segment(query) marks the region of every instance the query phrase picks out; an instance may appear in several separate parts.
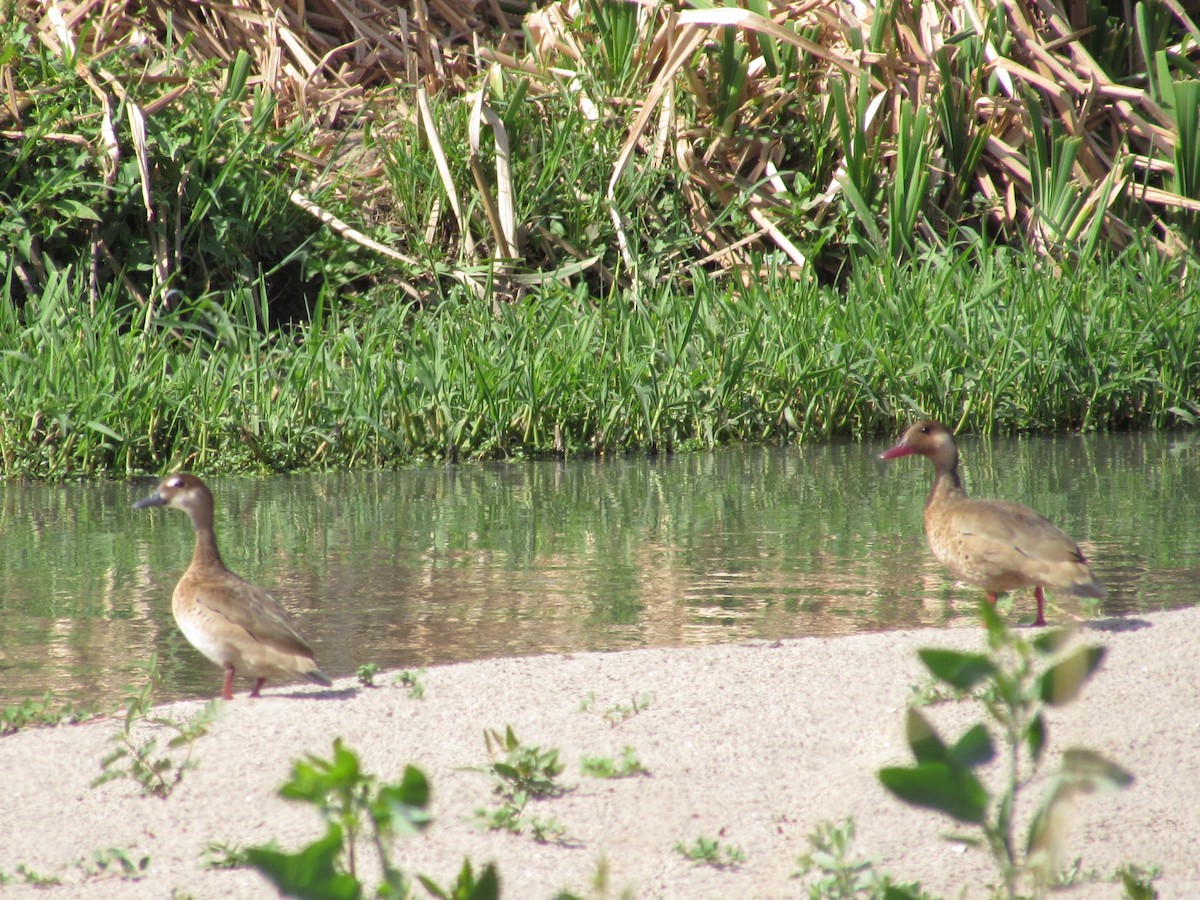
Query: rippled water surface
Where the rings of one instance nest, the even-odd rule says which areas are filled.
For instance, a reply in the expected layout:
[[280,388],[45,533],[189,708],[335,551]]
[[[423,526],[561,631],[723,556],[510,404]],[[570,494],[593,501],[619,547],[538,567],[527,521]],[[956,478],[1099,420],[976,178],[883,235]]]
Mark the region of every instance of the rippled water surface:
[[[979,592],[951,582],[925,548],[920,514],[933,469],[920,457],[880,463],[881,442],[733,448],[709,454],[459,466],[334,475],[212,479],[222,553],[232,570],[270,590],[293,610],[326,672],[351,675],[362,663],[411,668],[488,656],[663,646],[941,625],[972,614]],[[113,703],[139,675],[135,665],[157,651],[166,682],[159,698],[215,695],[221,673],[185,643],[169,612],[171,589],[190,559],[192,535],[186,516],[173,510],[133,511],[130,505],[155,487],[145,483],[0,484],[0,705],[53,693],[89,703]],[[1193,434],[1154,434],[961,441],[968,491],[1031,504],[1082,543],[1110,594],[1097,611],[1051,596],[1050,621],[1088,615],[1119,615],[1195,604],[1200,598],[1200,442]],[[1032,597],[1017,594],[1011,617],[1032,611]]]

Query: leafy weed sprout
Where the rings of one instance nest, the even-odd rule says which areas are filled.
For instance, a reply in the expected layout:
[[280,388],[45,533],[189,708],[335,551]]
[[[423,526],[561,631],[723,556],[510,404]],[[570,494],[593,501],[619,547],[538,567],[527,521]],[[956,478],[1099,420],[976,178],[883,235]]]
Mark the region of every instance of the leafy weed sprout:
[[150,865],[150,857],[144,855],[138,856],[129,850],[121,848],[110,848],[106,850],[95,850],[91,858],[80,860],[76,865],[88,880],[109,879],[115,878],[128,881],[136,881],[144,877]]
[[14,875],[0,869],[0,886],[22,884],[40,887],[59,886],[62,882],[58,877],[45,875],[31,869],[23,864],[16,866]]
[[727,844],[722,844],[719,839],[701,835],[689,846],[680,841],[673,846],[675,850],[696,865],[705,865],[720,869],[736,868],[746,861],[746,855],[740,848]]
[[[429,783],[422,772],[409,764],[398,782],[384,783],[362,769],[357,755],[338,738],[333,741],[333,754],[328,760],[311,755],[293,764],[292,778],[279,789],[283,797],[315,806],[325,824],[326,834],[292,854],[267,845],[245,849],[245,859],[287,895],[314,898],[355,898],[364,896],[367,887],[360,870],[364,842],[373,849],[382,875],[374,896],[398,900],[411,897],[412,881],[392,860],[391,845],[392,838],[417,834],[429,825]],[[468,860],[451,888],[443,888],[424,875],[417,877],[434,897],[494,900],[499,896],[498,877],[490,864],[476,879]]]
[[368,663],[358,667],[356,674],[359,683],[364,687],[376,687],[374,680],[380,669],[379,665],[375,663]]
[[[244,868],[250,865],[246,849],[240,846],[218,841],[213,841],[206,844],[201,857],[201,867],[205,869],[216,870]],[[266,847],[273,850],[278,849],[273,842]]]
[[642,693],[638,697],[632,698],[628,704],[615,704],[604,711],[603,717],[612,727],[616,727],[650,707],[653,697],[647,693]]
[[[157,655],[152,655],[145,667],[147,676],[143,684],[127,686],[123,727],[112,739],[119,745],[101,761],[102,774],[91,783],[93,787],[121,778],[130,778],[139,784],[144,795],[165,798],[180,784],[186,771],[196,765],[193,755],[196,741],[205,734],[221,712],[221,700],[210,701],[196,716],[181,720],[152,714],[152,693],[161,683],[162,677],[157,664]],[[174,733],[167,742],[164,753],[157,756],[158,738],[152,736],[144,739],[137,738],[134,731],[145,725],[161,728]],[[182,755],[177,757],[172,753],[182,750]]]
[[847,818],[838,824],[823,822],[806,838],[811,848],[798,858],[798,870],[793,877],[806,879],[809,900],[856,900],[863,897],[872,900],[899,900],[899,897],[923,898],[918,885],[908,885],[901,888],[894,886],[890,877],[877,871],[873,860],[852,860],[850,849],[855,833],[854,818]]
[[606,779],[615,779],[649,775],[648,770],[642,765],[633,747],[626,746],[618,760],[611,757],[584,757],[580,762],[582,774],[592,777]]
[[416,700],[423,699],[425,695],[425,686],[422,678],[424,670],[415,671],[409,670],[405,670],[396,675],[395,680],[395,684],[409,688],[409,698]]
[[495,808],[480,807],[475,812],[476,822],[491,830],[502,830],[521,835],[527,828],[537,843],[566,842],[566,828],[552,818],[546,819],[526,813],[530,800],[541,800],[560,796],[570,790],[556,781],[564,769],[557,750],[522,744],[509,724],[503,733],[495,729],[485,730],[485,745],[493,760],[486,768],[493,778],[493,793],[501,798],[501,805]]
[[[632,698],[628,704],[614,704],[605,709],[602,716],[612,727],[616,727],[631,718],[650,707],[654,697],[650,694],[644,692]],[[580,702],[579,707],[580,712],[589,712],[594,708],[597,698],[594,691],[590,691]]]
[[30,727],[50,726],[66,723],[76,723],[99,715],[98,710],[77,706],[71,703],[59,704],[49,691],[41,699],[28,699],[16,704],[11,704],[0,711],[0,737],[15,733],[23,728]]
[[[1090,646],[1062,655],[1073,633],[1067,629],[1046,630],[1029,640],[1007,627],[989,603],[980,604],[990,654],[937,649],[919,650],[919,657],[933,676],[953,689],[976,697],[991,723],[975,723],[953,743],[946,743],[927,718],[913,705],[908,711],[907,734],[916,765],[883,768],[878,774],[884,786],[906,803],[934,809],[980,831],[981,837],[957,835],[954,839],[989,848],[1001,877],[998,896],[1015,899],[1026,882],[1039,894],[1055,879],[1069,801],[1078,793],[1122,789],[1132,781],[1132,775],[1088,748],[1066,748],[1058,769],[1048,774],[1046,794],[1033,813],[1027,835],[1020,841],[1014,832],[1019,800],[1043,767],[1049,734],[1043,708],[1072,702],[1103,660],[1104,647]],[[997,792],[990,792],[975,770],[997,759],[996,732],[1006,773]]]

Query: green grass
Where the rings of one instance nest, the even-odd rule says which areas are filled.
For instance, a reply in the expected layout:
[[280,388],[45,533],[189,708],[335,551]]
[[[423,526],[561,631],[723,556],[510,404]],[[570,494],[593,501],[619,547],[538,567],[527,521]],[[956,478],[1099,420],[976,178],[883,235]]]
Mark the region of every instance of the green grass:
[[100,710],[58,700],[48,692],[39,699],[29,698],[0,709],[0,737],[15,733],[24,728],[50,726],[85,721],[103,714]]
[[736,869],[747,860],[746,854],[740,848],[702,834],[690,846],[681,841],[674,845],[675,851],[696,865],[705,865],[720,869]]
[[[124,110],[107,111],[74,66],[32,39],[29,27],[13,17],[0,23],[0,52],[29,104],[21,120],[26,137],[0,165],[6,220],[0,227],[0,476],[52,479],[168,471],[286,471],[391,466],[417,461],[678,450],[745,441],[780,442],[894,431],[916,415],[933,415],[974,432],[1157,427],[1196,423],[1200,409],[1200,315],[1195,258],[1168,264],[1147,244],[1116,254],[1086,241],[1058,262],[963,231],[960,244],[933,248],[909,232],[927,187],[922,181],[929,121],[905,121],[902,154],[907,175],[888,202],[904,247],[846,237],[849,220],[877,233],[878,146],[858,142],[845,189],[860,201],[820,224],[800,202],[787,227],[806,254],[826,261],[798,274],[776,258],[750,257],[745,279],[715,278],[696,262],[719,244],[715,231],[747,228],[746,187],[736,187],[704,233],[669,169],[631,165],[605,197],[625,129],[593,126],[570,87],[533,97],[529,79],[504,69],[489,80],[488,100],[498,117],[483,135],[478,173],[471,170],[469,103],[448,94],[430,97],[431,121],[448,162],[442,179],[428,138],[403,116],[394,129],[348,128],[380,167],[373,181],[345,161],[338,194],[319,165],[325,146],[304,122],[281,123],[269,94],[251,89],[250,62],[238,53],[226,68],[195,61],[171,37],[148,58],[122,48],[104,56],[104,67],[125,76],[129,100],[148,106],[160,98],[165,75],[187,81],[189,89],[147,119],[145,141],[136,138]],[[589,45],[580,75],[598,97],[643,97],[636,75],[649,39],[625,10],[598,2],[587,9],[602,39]],[[765,139],[782,128],[800,155],[789,163],[816,179],[800,193],[824,190],[839,154],[829,148],[835,117],[854,132],[864,97],[854,93],[834,111],[760,122]],[[502,138],[508,142],[519,264],[497,260],[495,225],[482,209],[504,192],[493,161]],[[288,200],[294,188],[409,258],[395,264],[346,239]],[[742,47],[724,40],[708,49],[729,58],[714,102],[726,122],[741,95]],[[1074,223],[1077,199],[1046,156],[1044,206]],[[105,171],[103,123],[107,119],[122,153],[114,171]],[[769,64],[791,78],[796,60],[771,44]],[[849,248],[831,261],[820,249],[832,241]],[[969,159],[972,136],[963,132],[959,156]],[[370,211],[349,196],[383,198]],[[447,205],[451,188],[462,202],[457,217]]]
[[1053,273],[1036,254],[995,249],[904,263],[862,261],[850,269],[842,292],[810,282],[768,281],[742,289],[715,284],[699,272],[641,295],[593,299],[584,288],[545,287],[536,299],[501,305],[459,297],[422,310],[403,302],[350,311],[323,300],[308,323],[274,329],[265,298],[248,289],[225,298],[179,303],[143,330],[117,287],[85,307],[86,279],[73,271],[54,276],[35,302],[0,298],[0,475],[57,478],[170,470],[281,471],[391,465],[429,459],[489,458],[702,448],[733,441],[793,441],[816,437],[892,432],[916,415],[931,415],[973,432],[1154,427],[1193,423],[1200,411],[1200,313],[1193,270],[1170,269],[1151,255],[1131,253]]
[[580,762],[582,774],[592,777],[603,779],[616,779],[647,775],[648,771],[638,758],[635,749],[627,745],[619,758],[600,756],[582,758]]

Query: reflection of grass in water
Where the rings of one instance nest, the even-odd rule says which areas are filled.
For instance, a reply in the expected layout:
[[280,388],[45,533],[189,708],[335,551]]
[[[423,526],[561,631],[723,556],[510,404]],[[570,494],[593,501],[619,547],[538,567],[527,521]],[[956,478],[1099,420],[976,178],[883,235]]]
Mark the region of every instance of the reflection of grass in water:
[[587,620],[589,625],[601,625],[605,624],[620,625],[632,625],[637,624],[645,608],[645,604],[641,602],[635,594],[626,594],[616,593],[603,600],[597,596],[592,603],[592,613]]
[[[265,586],[298,615],[323,660],[349,675],[367,658],[386,668],[408,668],[504,652],[536,652],[541,641],[569,650],[727,638],[729,627],[710,619],[698,625],[688,587],[742,559],[745,576],[737,604],[739,634],[771,638],[873,627],[933,625],[971,615],[975,595],[954,585],[927,551],[921,523],[927,476],[883,473],[873,456],[880,443],[826,443],[797,448],[739,447],[656,459],[527,463],[262,479],[220,478],[220,529],[227,560],[239,574]],[[123,507],[145,491],[122,484],[62,485],[9,483],[0,513],[9,620],[8,677],[0,687],[0,704],[40,697],[50,683],[62,695],[84,703],[115,703],[134,672],[127,660],[158,652],[165,677],[162,698],[213,696],[215,671],[182,637],[171,618],[170,593],[190,554],[185,527],[160,516],[131,525]],[[1184,576],[1200,570],[1200,537],[1189,518],[1200,501],[1200,471],[1162,434],[963,440],[969,487],[975,494],[1032,503],[1094,549],[1095,570],[1111,595],[1099,612],[1155,610],[1189,602]],[[1050,594],[1066,619],[1077,607]],[[556,516],[540,512],[551,498],[559,504]],[[1018,614],[1029,608],[1028,594],[1017,594]],[[347,609],[352,618],[334,618],[333,609]]]

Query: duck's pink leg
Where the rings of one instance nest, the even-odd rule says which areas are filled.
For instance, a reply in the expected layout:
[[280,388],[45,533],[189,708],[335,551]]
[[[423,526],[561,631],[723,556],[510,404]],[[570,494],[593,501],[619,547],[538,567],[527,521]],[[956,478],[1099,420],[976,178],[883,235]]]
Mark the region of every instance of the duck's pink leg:
[[264,684],[266,679],[263,676],[257,679],[255,684],[249,695],[252,698],[258,698],[260,695],[260,689]]
[[987,599],[990,604],[994,607],[997,603],[998,593],[996,592],[987,592]]
[[1044,598],[1043,589],[1040,585],[1035,587],[1035,594],[1037,602],[1037,617],[1034,624],[1035,627],[1045,626],[1046,622],[1044,616]]
[[222,696],[224,700],[233,700],[233,687],[235,671],[232,665],[225,666],[225,673],[223,685]]

